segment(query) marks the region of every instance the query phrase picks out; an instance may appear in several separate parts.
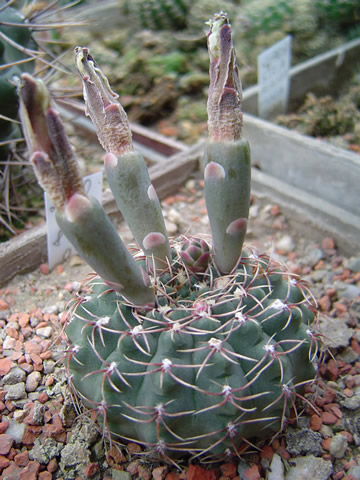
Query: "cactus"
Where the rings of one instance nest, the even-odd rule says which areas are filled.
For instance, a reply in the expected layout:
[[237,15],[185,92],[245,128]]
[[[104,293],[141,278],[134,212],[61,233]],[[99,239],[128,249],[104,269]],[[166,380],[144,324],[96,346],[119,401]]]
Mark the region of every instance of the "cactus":
[[138,245],[132,257],[99,204],[84,192],[74,157],[58,115],[50,106],[48,96],[40,81],[23,74],[20,92],[22,122],[26,131],[33,165],[39,180],[52,199],[57,211],[57,220],[63,231],[97,273],[87,284],[87,294],[73,301],[66,330],[69,346],[66,362],[70,383],[88,408],[93,410],[107,435],[145,445],[153,453],[171,460],[187,453],[197,456],[220,456],[238,452],[239,445],[254,438],[278,432],[285,426],[297,398],[303,396],[306,385],[315,380],[318,342],[314,328],[317,312],[306,284],[271,258],[243,245],[250,201],[250,153],[248,144],[242,136],[241,88],[231,36],[231,30],[225,14],[220,13],[211,21],[208,42],[210,58],[210,83],[208,103],[209,140],[205,152],[205,195],[213,242],[200,237],[169,240],[164,227],[158,199],[149,179],[143,159],[134,151],[126,115],[105,77],[86,48],[75,48],[76,65],[82,79],[87,113],[93,120],[101,143],[105,149],[105,169],[109,183],[125,220],[133,231]]
[[130,1],[125,1],[124,10],[136,22],[140,22],[141,27],[156,30],[176,30],[184,28],[186,25],[186,20],[190,2],[189,0],[132,0]]

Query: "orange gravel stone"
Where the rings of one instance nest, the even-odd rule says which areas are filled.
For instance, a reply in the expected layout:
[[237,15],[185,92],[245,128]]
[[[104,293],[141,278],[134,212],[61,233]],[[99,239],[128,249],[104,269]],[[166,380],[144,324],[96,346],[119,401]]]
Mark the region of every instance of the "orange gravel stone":
[[319,431],[321,429],[322,423],[322,418],[318,415],[315,414],[311,416],[310,424],[310,428],[315,431]]
[[29,354],[35,354],[40,355],[38,354],[42,353],[42,347],[40,343],[33,340],[31,340],[25,343],[25,352]]
[[12,446],[14,442],[14,439],[9,435],[4,434],[0,434],[0,455],[6,455],[9,453]]
[[349,398],[353,396],[354,393],[352,389],[350,388],[345,388],[343,391],[344,395]]
[[27,465],[27,466],[23,468],[19,474],[18,480],[37,480],[40,467],[40,463],[39,463],[35,461],[30,461]]
[[10,460],[6,457],[2,455],[0,455],[0,469],[4,469],[8,467],[10,464]]
[[338,418],[333,413],[329,412],[323,412],[322,415],[322,422],[326,425],[330,425],[335,424]]
[[40,264],[39,268],[42,274],[45,275],[49,274],[49,266],[46,264]]
[[220,468],[222,475],[227,477],[231,478],[235,477],[237,473],[237,469],[235,464],[231,463],[225,463],[220,466]]
[[58,464],[56,459],[54,458],[50,460],[47,466],[47,470],[52,473],[56,471],[58,467]]
[[196,465],[190,465],[189,468],[188,473],[187,480],[216,480],[216,475],[214,470],[208,470],[203,468]]
[[48,471],[42,471],[44,472],[40,472],[38,476],[38,480],[52,480],[52,474]]
[[19,325],[23,328],[29,325],[30,317],[31,316],[27,313],[20,313],[18,320]]
[[0,359],[0,375],[6,375],[10,370],[13,365],[13,363],[9,358],[5,357]]
[[9,422],[6,420],[0,422],[0,434],[1,434],[5,433],[9,425]]
[[329,438],[323,439],[321,444],[323,449],[327,451],[330,451],[330,444],[332,439],[330,436]]
[[259,470],[259,468],[257,465],[253,465],[252,467],[244,471],[243,476],[244,474],[244,480],[259,480],[261,477]]
[[8,310],[9,309],[9,305],[8,304],[5,300],[1,299],[0,300],[0,311]]
[[179,480],[180,478],[179,474],[175,472],[172,472],[168,473],[165,479],[166,480]]

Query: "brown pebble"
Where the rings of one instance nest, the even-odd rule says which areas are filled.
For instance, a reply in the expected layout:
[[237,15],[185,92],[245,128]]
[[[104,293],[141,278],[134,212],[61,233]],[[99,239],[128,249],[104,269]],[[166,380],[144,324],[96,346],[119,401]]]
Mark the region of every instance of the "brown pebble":
[[10,460],[6,457],[2,455],[0,455],[0,469],[4,469],[8,467],[10,464]]
[[21,471],[19,474],[19,480],[36,480],[38,479],[38,475],[40,468],[40,463],[35,461],[30,461]]
[[45,392],[41,392],[39,395],[37,400],[42,404],[46,403],[48,401],[49,397],[47,393]]
[[47,470],[52,473],[56,471],[58,467],[58,464],[56,459],[54,458],[50,460],[47,466]]
[[52,480],[52,474],[48,471],[42,471],[44,472],[40,472],[38,476],[38,480]]
[[281,211],[280,207],[279,206],[279,205],[274,204],[276,205],[271,206],[270,211],[270,215],[274,217],[280,215]]
[[335,381],[337,378],[339,374],[339,369],[337,363],[334,359],[330,359],[327,365],[326,374],[327,378],[328,378],[333,381]]
[[40,343],[33,340],[31,340],[25,343],[25,352],[29,354],[35,354],[40,355],[38,354],[42,353],[42,347]]
[[172,472],[168,473],[165,479],[166,480],[179,480],[180,478],[179,474],[175,472]]
[[344,395],[349,398],[351,398],[352,397],[354,393],[352,389],[350,388],[345,388],[343,391]]
[[323,449],[327,451],[331,450],[330,449],[330,444],[332,439],[330,436],[329,438],[323,439],[321,444]]
[[7,478],[14,479],[19,479],[20,469],[14,462],[10,462],[9,466],[3,470],[1,479],[2,478],[5,479]]
[[14,438],[9,435],[5,434],[0,434],[0,455],[6,455],[9,453],[12,446],[14,442]]
[[158,466],[160,467],[156,467],[152,472],[152,476],[154,480],[164,480],[168,472],[168,468],[165,466]]
[[95,463],[90,463],[89,466],[88,464],[84,470],[84,473],[86,477],[86,478],[90,478],[96,474],[99,470],[99,465]]
[[342,480],[344,478],[345,474],[346,473],[342,470],[338,471],[337,473],[333,474],[332,479],[335,480]]
[[26,362],[19,364],[20,368],[24,370],[25,372],[30,373],[34,370],[34,369],[33,365]]
[[9,422],[6,420],[0,422],[0,434],[1,434],[5,433],[9,425]]
[[309,428],[315,431],[319,431],[321,428],[322,424],[322,420],[320,416],[315,414],[314,413],[311,417]]
[[45,387],[46,385],[47,387],[53,385],[55,381],[53,377],[51,376],[47,378],[45,383]]
[[232,463],[225,463],[219,466],[222,474],[223,475],[226,477],[232,478],[235,477],[237,472],[236,465]]
[[21,328],[24,328],[29,325],[30,317],[31,316],[27,313],[20,313],[19,317],[18,322]]
[[25,467],[29,462],[29,455],[28,450],[26,450],[22,452],[16,455],[15,454],[14,461],[19,467]]
[[40,264],[39,268],[41,273],[44,275],[48,275],[49,273],[49,266],[47,264],[43,263],[44,264]]
[[1,299],[0,300],[0,311],[8,310],[9,309],[9,305],[5,300]]
[[130,443],[127,445],[127,449],[130,454],[134,454],[141,453],[142,449],[141,446],[135,443]]
[[49,350],[46,351],[40,354],[40,358],[43,360],[47,360],[51,358],[52,356],[52,352]]
[[335,415],[331,412],[323,412],[322,415],[322,420],[323,424],[328,425],[332,425],[336,423],[337,419],[336,415]]
[[0,376],[4,376],[5,375],[9,372],[13,365],[13,363],[9,358],[5,357],[0,359]]
[[340,302],[335,302],[334,305],[335,310],[337,314],[341,317],[342,316],[346,313],[348,309],[346,305]]
[[329,312],[331,308],[332,304],[330,297],[327,295],[325,295],[318,299],[318,303],[319,307],[322,312]]
[[322,249],[328,251],[326,250],[331,250],[335,249],[336,245],[334,239],[330,237],[324,237],[321,244]]

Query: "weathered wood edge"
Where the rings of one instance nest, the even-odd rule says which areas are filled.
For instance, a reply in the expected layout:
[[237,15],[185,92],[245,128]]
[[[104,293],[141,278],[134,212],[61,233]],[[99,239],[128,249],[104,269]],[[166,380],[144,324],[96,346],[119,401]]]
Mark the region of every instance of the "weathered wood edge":
[[244,135],[250,143],[251,148],[253,165],[265,173],[303,191],[360,217],[359,187],[360,183],[360,155],[347,150],[336,147],[327,143],[260,119],[245,113],[244,118]]
[[[0,286],[4,285],[12,278],[17,275],[36,269],[41,263],[46,261],[47,257],[46,232],[46,225],[42,224],[0,245]],[[177,154],[169,158],[161,164],[157,164],[149,169],[149,173],[158,195],[161,200],[167,196],[175,192],[181,187],[192,172],[198,169],[199,160],[201,155],[201,144],[198,144],[185,151]],[[108,190],[103,193],[103,205],[106,212],[111,216],[116,215],[120,216],[114,199],[110,191]]]

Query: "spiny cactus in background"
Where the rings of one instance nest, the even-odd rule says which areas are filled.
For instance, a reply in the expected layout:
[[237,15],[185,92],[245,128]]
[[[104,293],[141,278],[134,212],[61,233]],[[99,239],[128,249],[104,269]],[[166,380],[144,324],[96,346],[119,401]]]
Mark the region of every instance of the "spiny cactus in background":
[[[293,36],[292,46],[294,63],[298,62],[323,52],[346,41],[351,28],[356,28],[358,21],[358,11],[360,6],[356,6],[359,2],[336,0],[319,0],[315,2],[311,0],[252,0],[240,6],[238,12],[238,16],[235,21],[236,35],[235,41],[241,56],[245,57],[250,65],[255,65],[257,56],[265,49],[288,34]],[[347,30],[341,27],[346,24]],[[255,75],[252,81],[256,81]]]
[[191,4],[190,0],[126,0],[123,8],[125,13],[129,14],[133,21],[140,24],[142,28],[145,28],[155,30],[177,30],[186,27],[188,10]]
[[[28,183],[23,180],[28,177],[26,169],[21,162],[17,165],[10,167],[16,160],[16,156],[13,152],[13,145],[23,137],[17,118],[18,107],[17,82],[23,72],[40,75],[48,82],[55,72],[62,69],[58,64],[55,53],[50,52],[43,32],[80,23],[68,22],[63,18],[66,11],[78,2],[73,2],[60,6],[58,0],[48,5],[38,2],[19,2],[0,0],[0,163],[0,190],[2,198],[0,202],[0,223],[13,233],[12,222],[12,193],[9,186],[12,182],[16,186],[15,175],[10,182],[12,170],[21,178],[20,183]],[[62,19],[59,23],[56,15],[62,15]]]
[[56,206],[58,222],[63,231],[98,274],[89,281],[87,294],[77,299],[70,310],[66,332],[69,342],[67,365],[70,382],[87,407],[95,412],[106,433],[114,437],[144,444],[153,453],[171,459],[187,454],[216,456],[237,454],[241,442],[282,430],[292,412],[296,415],[296,398],[302,397],[306,385],[314,381],[318,344],[314,328],[317,312],[306,285],[271,258],[243,246],[249,208],[250,186],[250,153],[248,143],[242,137],[241,89],[231,37],[231,30],[225,14],[220,13],[211,21],[208,42],[210,58],[210,83],[208,105],[209,140],[205,152],[205,195],[213,242],[197,237],[182,237],[169,242],[161,214],[159,202],[140,154],[134,151],[126,115],[106,79],[86,48],[75,48],[76,65],[82,79],[87,112],[95,124],[100,142],[105,150],[105,171],[115,198],[138,243],[134,257],[129,253],[100,205],[84,192],[74,157],[58,115],[50,106],[48,96],[41,82],[24,73],[20,90],[22,122],[27,133],[32,163],[40,181]]

